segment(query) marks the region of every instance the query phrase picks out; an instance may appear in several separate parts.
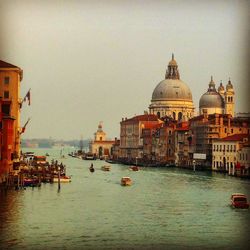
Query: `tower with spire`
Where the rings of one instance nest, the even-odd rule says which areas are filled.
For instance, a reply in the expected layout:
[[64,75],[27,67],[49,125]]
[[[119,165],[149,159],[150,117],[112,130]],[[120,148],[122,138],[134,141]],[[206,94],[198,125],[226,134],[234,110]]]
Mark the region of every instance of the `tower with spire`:
[[231,82],[230,77],[228,83],[226,86],[225,97],[224,96],[225,106],[225,113],[228,114],[232,114],[230,115],[234,116],[235,102],[235,94],[232,83]]

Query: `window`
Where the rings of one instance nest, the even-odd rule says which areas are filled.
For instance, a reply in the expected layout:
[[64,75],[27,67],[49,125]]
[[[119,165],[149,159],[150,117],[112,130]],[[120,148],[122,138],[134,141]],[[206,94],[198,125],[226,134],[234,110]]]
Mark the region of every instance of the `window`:
[[4,91],[4,98],[7,99],[9,98],[9,91]]
[[226,129],[225,127],[224,132],[227,133],[227,128]]
[[4,77],[4,84],[9,84],[9,82],[10,78],[8,77]]
[[231,129],[231,133],[233,133],[233,129]]
[[3,104],[2,107],[2,113],[5,115],[10,115],[10,105],[8,104]]

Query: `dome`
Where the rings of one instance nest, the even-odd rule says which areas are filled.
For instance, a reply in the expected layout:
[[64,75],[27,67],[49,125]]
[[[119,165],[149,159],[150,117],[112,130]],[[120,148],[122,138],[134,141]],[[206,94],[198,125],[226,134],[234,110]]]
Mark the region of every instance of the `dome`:
[[183,100],[192,101],[192,95],[190,90],[188,86],[182,81],[178,79],[166,79],[162,81],[155,87],[155,88],[152,95],[152,101],[163,100]]
[[207,92],[201,96],[199,103],[199,108],[224,108],[224,101],[222,97],[219,93],[214,91],[215,92],[209,92],[209,91]]

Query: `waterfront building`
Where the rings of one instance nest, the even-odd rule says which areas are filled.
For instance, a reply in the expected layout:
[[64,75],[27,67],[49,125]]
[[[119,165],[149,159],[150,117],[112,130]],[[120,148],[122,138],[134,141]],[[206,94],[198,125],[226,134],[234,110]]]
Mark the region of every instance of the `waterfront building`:
[[245,162],[243,164],[243,158],[245,161],[245,157],[244,157],[246,153],[241,151],[239,154],[239,152],[242,148],[245,142],[246,143],[247,143],[249,138],[249,134],[233,134],[235,135],[225,137],[223,138],[214,140],[212,144],[212,170],[216,171],[225,172],[229,174],[230,175],[236,175],[236,172],[237,162],[241,161],[242,165],[243,166]]
[[106,157],[110,157],[111,153],[111,149],[113,145],[116,142],[113,140],[108,140],[106,137],[106,133],[103,131],[102,124],[100,121],[97,131],[94,134],[94,140],[90,141],[89,146],[89,151],[93,154],[97,156],[99,158]]
[[138,115],[133,117],[129,119],[125,118],[126,119],[122,118],[122,120],[120,123],[120,160],[126,162],[135,162],[137,158],[138,159],[141,160],[143,156],[143,147],[142,130],[151,124],[152,125],[156,125],[164,122],[160,121],[157,116],[153,114],[145,114],[143,115]]
[[236,172],[237,176],[246,176],[250,177],[250,139],[248,136],[248,140],[237,153],[237,157]]
[[201,153],[206,154],[206,160],[205,165],[209,167],[212,165],[212,144],[215,139],[222,138],[236,134],[249,134],[249,130],[250,120],[249,118],[234,118],[229,114],[203,114],[193,118],[189,120],[191,142],[190,149],[190,153]]
[[155,88],[152,95],[151,103],[149,106],[149,110],[150,114],[154,114],[158,116],[158,118],[169,116],[175,120],[182,121],[186,121],[194,116],[194,110],[195,110],[192,98],[192,94],[190,89],[187,84],[180,80],[180,76],[177,63],[174,58],[174,56],[172,53],[172,59],[168,65],[168,69],[166,70],[165,79],[158,84]]
[[20,123],[20,108],[21,104],[20,91],[20,83],[22,79],[23,75],[23,71],[18,67],[9,63],[0,60],[0,146],[0,183],[6,180],[7,174],[13,170],[13,162],[19,161],[20,153],[20,136],[21,132]]
[[190,146],[189,133],[189,124],[188,122],[184,122],[179,124],[178,125],[174,131],[174,145],[175,161],[175,165],[178,166],[188,166],[192,165],[191,158],[192,158],[189,153]]
[[219,88],[218,86],[218,91],[216,90],[212,75],[207,92],[202,95],[199,101],[199,113],[200,115],[205,114],[215,114],[213,113],[222,114],[229,114],[233,117],[234,116],[235,96],[233,86],[230,79],[229,80],[227,85],[226,86],[226,91],[221,81]]
[[116,138],[115,139],[114,144],[112,146],[111,151],[111,155],[110,157],[111,159],[116,161],[116,159],[117,161],[120,155],[120,140]]
[[174,136],[174,131],[176,127],[177,121],[170,117],[165,117],[161,119],[164,121],[164,122],[160,128],[153,135],[152,151],[155,157],[155,160],[161,164],[174,164],[175,160]]

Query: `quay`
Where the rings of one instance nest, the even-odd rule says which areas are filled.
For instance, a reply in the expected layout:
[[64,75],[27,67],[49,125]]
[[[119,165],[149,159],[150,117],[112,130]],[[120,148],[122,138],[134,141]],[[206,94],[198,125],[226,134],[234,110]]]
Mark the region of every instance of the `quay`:
[[52,160],[50,164],[46,159],[46,156],[36,156],[28,153],[22,155],[16,171],[15,169],[8,174],[4,182],[2,182],[0,188],[5,190],[12,189],[18,190],[27,187],[40,187],[42,183],[49,183],[62,182],[70,182],[71,178],[66,175],[66,166],[62,163],[60,163],[56,160]]

